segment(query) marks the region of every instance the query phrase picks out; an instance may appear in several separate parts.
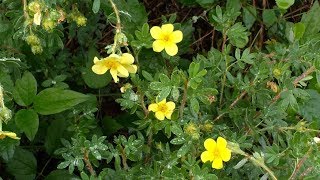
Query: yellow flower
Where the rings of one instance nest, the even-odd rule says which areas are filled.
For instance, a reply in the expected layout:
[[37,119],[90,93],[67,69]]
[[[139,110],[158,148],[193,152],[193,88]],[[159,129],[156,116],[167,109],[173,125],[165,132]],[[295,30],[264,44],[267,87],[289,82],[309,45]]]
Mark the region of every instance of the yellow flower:
[[4,137],[9,137],[13,139],[21,139],[18,137],[17,136],[15,133],[7,131],[0,131],[0,140],[6,138]]
[[161,29],[159,26],[155,26],[150,29],[151,36],[156,40],[153,43],[153,50],[156,52],[161,52],[164,48],[168,55],[173,56],[177,54],[178,50],[178,48],[176,44],[177,43],[181,42],[183,38],[183,34],[180,30],[172,31],[174,30],[174,26],[171,24],[165,24],[161,26]]
[[201,159],[203,163],[207,162],[208,161],[212,162],[212,168],[218,169],[222,169],[223,167],[223,161],[226,162],[230,160],[231,156],[231,150],[227,148],[227,142],[224,138],[220,137],[218,137],[217,142],[211,138],[206,139],[204,143],[204,146],[206,150],[201,155]]
[[148,110],[151,111],[155,112],[155,117],[160,120],[164,120],[165,116],[167,119],[171,119],[171,116],[175,108],[175,103],[170,101],[168,102],[166,102],[166,99],[165,99],[158,103],[153,103],[149,105]]
[[136,73],[137,69],[137,65],[133,65],[134,59],[132,55],[128,53],[125,53],[120,56],[116,54],[112,54],[109,56],[100,60],[96,57],[94,59],[94,64],[92,67],[92,71],[95,73],[100,75],[105,73],[109,70],[116,84],[119,80],[118,77],[128,77],[130,72],[131,73]]

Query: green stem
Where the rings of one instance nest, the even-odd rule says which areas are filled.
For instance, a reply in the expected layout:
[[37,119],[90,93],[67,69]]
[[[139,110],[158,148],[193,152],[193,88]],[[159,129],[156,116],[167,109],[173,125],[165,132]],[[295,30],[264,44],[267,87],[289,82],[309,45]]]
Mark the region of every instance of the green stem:
[[181,104],[179,111],[179,115],[181,119],[183,118],[183,114],[185,105],[187,100],[187,95],[188,85],[188,81],[189,80],[185,79],[183,92],[183,96]]

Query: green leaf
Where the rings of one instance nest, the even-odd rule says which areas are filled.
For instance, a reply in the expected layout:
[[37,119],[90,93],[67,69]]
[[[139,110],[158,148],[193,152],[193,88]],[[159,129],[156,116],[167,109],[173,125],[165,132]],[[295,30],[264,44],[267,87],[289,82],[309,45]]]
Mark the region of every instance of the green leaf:
[[69,180],[81,180],[78,177],[72,174],[71,174],[66,170],[55,170],[51,172],[50,173],[45,179],[46,180],[62,180],[60,179]]
[[200,109],[199,103],[197,99],[194,97],[193,98],[192,97],[190,101],[191,109],[196,113],[198,113]]
[[229,39],[231,44],[239,48],[243,48],[248,42],[248,36],[250,33],[246,31],[247,29],[240,23],[236,23],[227,31],[226,35],[227,35]]
[[177,153],[177,157],[180,158],[186,154],[191,148],[191,146],[192,144],[188,142],[189,143],[186,143],[179,149]]
[[13,93],[13,96],[16,102],[21,106],[28,106],[32,104],[36,95],[37,91],[37,82],[33,75],[29,72],[26,71],[23,76],[22,78],[17,80],[15,86]]
[[166,87],[162,89],[157,97],[157,101],[159,101],[159,102],[166,98],[167,96],[168,98],[168,94],[169,95],[171,91],[171,87]]
[[34,179],[35,179],[37,170],[37,161],[33,154],[29,151],[19,148],[17,148],[15,152],[12,160],[7,164],[7,168],[9,172],[13,175],[14,175],[15,179],[19,180]]
[[298,40],[302,38],[304,34],[306,26],[305,28],[305,25],[303,23],[299,22],[299,23],[294,24],[293,30],[295,39]]
[[177,145],[185,143],[186,139],[183,137],[177,137],[173,139],[169,142],[172,144]]
[[112,78],[110,74],[108,73],[106,73],[102,75],[98,75],[94,73],[91,69],[91,65],[90,67],[84,68],[82,70],[82,77],[86,84],[91,88],[97,89],[102,88],[106,86],[111,82]]
[[262,15],[264,24],[268,27],[272,26],[273,24],[277,22],[277,17],[273,9],[264,9]]
[[88,100],[89,96],[70,90],[66,90],[54,88],[47,88],[39,93],[36,97],[34,103],[34,108],[37,113],[44,115],[48,115],[58,113],[66,110],[71,108],[76,105],[85,101]]
[[276,2],[277,6],[281,9],[287,9],[294,4],[295,1],[293,0],[276,0]]
[[304,36],[311,36],[319,32],[320,30],[320,25],[319,27],[320,21],[320,6],[319,1],[315,1],[312,7],[307,13],[303,14],[301,21],[305,26],[305,31]]
[[15,140],[10,138],[6,138],[1,140],[0,141],[0,156],[4,161],[8,161],[13,157],[15,150],[16,146],[19,145],[19,141],[17,140]]
[[153,81],[153,78],[151,74],[146,71],[142,70],[142,74],[145,79],[149,81]]
[[23,110],[19,110],[15,115],[15,122],[20,131],[24,132],[29,140],[32,141],[34,138],[38,130],[39,124],[39,119],[38,115],[34,110],[30,109],[21,109]]
[[256,20],[257,14],[256,8],[253,6],[247,6],[243,8],[243,21],[247,29],[251,29],[251,28]]
[[100,8],[100,0],[94,0],[92,8],[92,10],[95,14],[98,13],[98,12]]

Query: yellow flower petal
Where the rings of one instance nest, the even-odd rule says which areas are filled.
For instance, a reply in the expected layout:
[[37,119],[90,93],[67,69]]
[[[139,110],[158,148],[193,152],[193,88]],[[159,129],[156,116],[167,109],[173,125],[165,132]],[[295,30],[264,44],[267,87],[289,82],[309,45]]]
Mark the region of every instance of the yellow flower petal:
[[173,32],[174,28],[175,27],[171,24],[165,24],[161,26],[161,29],[164,34],[168,34]]
[[171,119],[171,114],[172,116],[173,111],[169,111],[165,113],[165,117],[168,119]]
[[158,105],[156,103],[152,103],[154,104],[150,104],[148,107],[148,110],[151,111],[156,112],[158,109]]
[[231,159],[231,150],[230,150],[226,148],[222,150],[219,148],[220,155],[223,161],[227,162],[228,161]]
[[117,74],[118,74],[116,69],[110,69],[110,73],[112,77],[113,78],[115,83],[117,83],[119,80],[117,76]]
[[96,57],[94,57],[94,61],[93,59],[94,64],[98,63],[100,60]]
[[129,74],[126,68],[125,68],[121,65],[120,64],[117,68],[117,71],[122,75],[125,77],[128,77],[129,75]]
[[183,33],[179,30],[177,30],[173,32],[170,36],[170,41],[171,39],[174,43],[178,43],[181,42],[183,38]]
[[92,71],[95,73],[100,75],[106,73],[108,70],[108,68],[101,63],[98,63],[92,66]]
[[127,53],[126,53],[122,54],[122,55],[120,59],[120,63],[122,64],[131,65],[133,62],[134,64],[134,58],[131,54]]
[[221,158],[216,158],[213,160],[212,167],[213,168],[218,169],[222,169],[223,167],[223,163]]
[[135,65],[123,65],[127,70],[129,73],[136,73],[137,71],[137,66]]
[[217,140],[217,146],[220,148],[226,148],[227,144],[227,141],[222,137],[218,137]]
[[204,151],[201,155],[201,161],[204,163],[208,161],[213,161],[213,157],[211,153],[208,151]]
[[164,113],[160,111],[156,111],[155,113],[155,117],[160,120],[164,120],[165,115],[164,114]]
[[204,145],[205,149],[209,151],[214,151],[216,148],[216,144],[215,140],[211,139],[213,138],[209,138],[205,140]]
[[175,103],[171,101],[167,102],[166,104],[169,111],[173,111],[175,108]]
[[165,48],[165,44],[167,44],[162,40],[157,40],[153,42],[153,50],[156,52],[160,52]]
[[159,39],[161,37],[162,33],[162,31],[160,27],[158,26],[153,26],[150,30],[150,32],[151,36],[155,39]]
[[165,50],[168,55],[173,56],[177,54],[178,50],[178,48],[176,44],[175,43],[171,43],[169,42],[165,44]]
[[162,105],[166,104],[166,99],[161,100],[163,101],[158,102],[158,105]]
[[0,131],[0,139],[4,139],[5,137],[9,137],[13,139],[19,139],[21,138],[17,137],[16,133],[15,133],[8,131]]

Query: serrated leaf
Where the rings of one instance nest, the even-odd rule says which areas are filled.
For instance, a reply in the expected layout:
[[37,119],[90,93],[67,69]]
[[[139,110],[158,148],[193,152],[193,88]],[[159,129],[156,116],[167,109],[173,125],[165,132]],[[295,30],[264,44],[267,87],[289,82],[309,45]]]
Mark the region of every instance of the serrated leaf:
[[34,138],[38,130],[39,124],[39,119],[38,115],[34,110],[30,109],[21,109],[23,110],[19,110],[15,115],[15,122],[20,131],[24,132],[29,140],[32,141]]
[[39,93],[36,97],[34,103],[34,107],[35,111],[39,113],[39,114],[46,115],[58,113],[66,110],[72,108],[72,107],[89,99],[89,96],[81,93],[70,90],[66,90],[54,88],[47,88]]
[[15,86],[13,93],[13,96],[16,102],[21,106],[28,106],[32,104],[36,95],[37,91],[37,82],[33,75],[29,72],[26,71],[23,75],[22,78],[17,80]]

